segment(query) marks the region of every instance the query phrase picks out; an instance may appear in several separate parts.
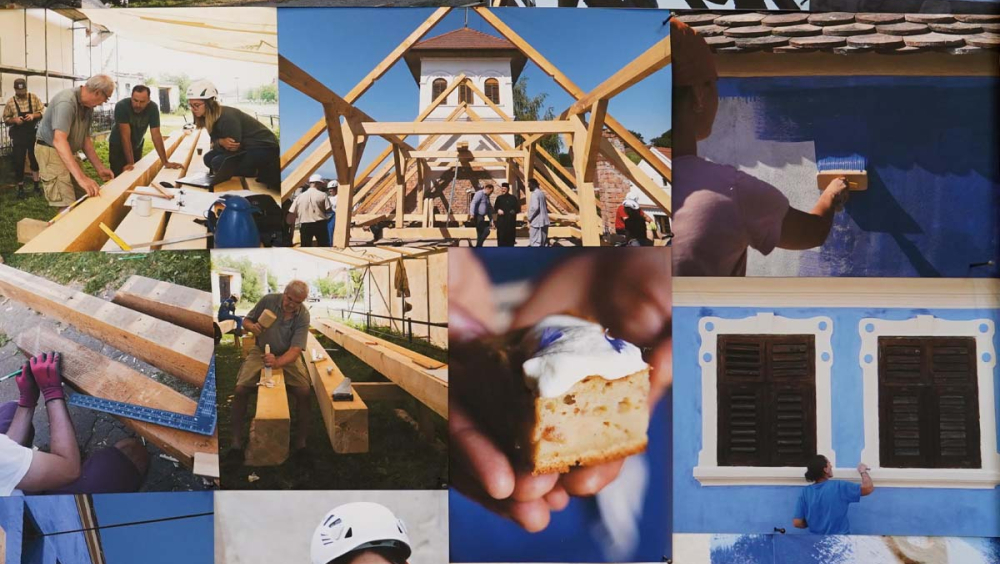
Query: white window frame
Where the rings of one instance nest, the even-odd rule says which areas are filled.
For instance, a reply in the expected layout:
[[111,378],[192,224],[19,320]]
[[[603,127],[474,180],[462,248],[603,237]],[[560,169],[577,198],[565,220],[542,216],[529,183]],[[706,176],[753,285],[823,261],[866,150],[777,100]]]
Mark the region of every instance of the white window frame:
[[773,485],[804,486],[804,467],[770,467],[718,466],[718,374],[717,343],[719,335],[740,334],[791,335],[813,335],[815,339],[816,440],[817,452],[824,454],[836,467],[836,456],[832,441],[832,384],[831,371],[834,360],[832,341],[834,326],[832,318],[825,316],[802,318],[789,318],[765,312],[740,319],[729,319],[717,317],[702,317],[698,324],[701,346],[698,355],[702,378],[702,446],[693,475],[704,486]]
[[[996,352],[994,344],[995,323],[992,319],[949,320],[929,315],[919,315],[905,320],[890,320],[867,318],[860,320],[858,328],[861,339],[861,348],[858,360],[862,369],[863,381],[864,446],[860,459],[872,468],[871,475],[877,486],[900,487],[943,487],[981,489],[990,489],[1000,485],[1000,455],[997,451],[997,434],[995,405],[994,372],[996,364]],[[974,337],[976,342],[976,359],[980,431],[981,469],[958,469],[882,468],[880,465],[878,338],[890,336],[911,337]]]

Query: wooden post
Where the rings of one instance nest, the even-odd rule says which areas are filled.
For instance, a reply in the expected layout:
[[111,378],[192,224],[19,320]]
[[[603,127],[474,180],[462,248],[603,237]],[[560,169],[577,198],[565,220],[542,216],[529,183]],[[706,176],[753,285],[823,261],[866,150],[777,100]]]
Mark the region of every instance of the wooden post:
[[[251,424],[245,456],[245,464],[249,466],[273,466],[283,464],[289,455],[290,431],[290,413],[283,371],[279,368],[272,368],[272,387],[262,385],[257,387],[258,392],[256,413]],[[264,372],[262,368],[260,378],[264,382]]]
[[395,146],[393,148],[393,156],[395,168],[396,198],[395,223],[397,228],[403,228],[405,224],[405,211],[404,207],[405,203],[405,193],[406,183],[404,176],[406,161],[403,157],[399,148]]
[[573,138],[574,171],[576,176],[577,191],[579,200],[580,226],[584,246],[601,246],[601,231],[596,209],[596,201],[593,182],[586,179],[586,161],[588,133],[586,124],[580,116],[574,116],[569,119],[577,126]]

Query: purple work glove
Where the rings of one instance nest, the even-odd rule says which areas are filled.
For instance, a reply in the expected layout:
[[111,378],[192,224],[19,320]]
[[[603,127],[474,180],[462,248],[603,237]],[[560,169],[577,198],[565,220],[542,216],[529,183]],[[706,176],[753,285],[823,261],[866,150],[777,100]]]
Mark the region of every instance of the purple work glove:
[[21,407],[35,408],[37,403],[40,393],[32,374],[29,364],[25,363],[22,368],[21,373],[15,378],[20,394],[18,405]]
[[62,387],[62,379],[60,371],[60,355],[53,352],[51,353],[43,353],[37,356],[33,357],[29,360],[31,371],[38,386],[46,402],[56,399],[65,399],[64,393]]

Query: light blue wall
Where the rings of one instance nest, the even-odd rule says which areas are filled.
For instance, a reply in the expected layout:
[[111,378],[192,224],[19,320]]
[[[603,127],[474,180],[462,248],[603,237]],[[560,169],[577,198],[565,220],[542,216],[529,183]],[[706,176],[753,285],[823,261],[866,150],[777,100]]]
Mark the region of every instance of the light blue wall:
[[967,538],[897,539],[875,536],[759,535],[713,535],[710,541],[710,564],[848,564],[873,564],[877,562],[900,561],[893,557],[893,543],[913,541],[914,545],[923,547],[933,542],[935,550],[946,554],[945,559],[933,561],[943,564],[994,564],[1000,561],[1000,539]]
[[24,508],[23,497],[18,496],[16,497],[0,497],[0,526],[5,530],[6,544],[6,562],[15,563],[21,562],[21,545],[23,521],[23,510]]
[[[823,315],[833,319],[832,411],[833,415],[832,436],[838,467],[852,467],[858,464],[864,447],[862,373],[858,360],[861,342],[857,326],[862,318],[870,317],[891,320],[909,319],[919,315],[931,315],[952,321],[985,318],[1000,319],[1000,310],[880,309],[846,308],[721,308],[675,307],[674,312],[674,512],[675,533],[771,533],[775,527],[782,527],[793,533],[791,518],[800,488],[788,486],[702,486],[693,476],[701,446],[701,373],[697,355],[701,345],[697,321],[705,316],[740,319],[765,311],[791,318],[805,318]],[[1000,536],[1000,490],[901,488],[877,488],[874,493],[851,507],[849,515],[853,534],[877,535]],[[1000,390],[1000,379],[994,371],[994,388]]]
[[[25,498],[28,511],[41,531],[47,533],[71,531],[82,528],[80,516],[73,496],[63,495],[59,496],[33,496]],[[55,564],[57,560],[62,563],[89,564],[91,560],[87,548],[84,533],[73,533],[50,536],[34,543],[29,561],[27,553],[24,561],[33,564]]]

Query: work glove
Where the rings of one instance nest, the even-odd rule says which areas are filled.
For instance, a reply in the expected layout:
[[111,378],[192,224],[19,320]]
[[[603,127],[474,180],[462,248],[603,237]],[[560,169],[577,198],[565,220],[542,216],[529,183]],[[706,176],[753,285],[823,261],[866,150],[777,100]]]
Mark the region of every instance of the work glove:
[[62,379],[60,369],[60,364],[61,356],[57,353],[51,352],[32,357],[29,361],[32,373],[39,389],[44,397],[46,403],[55,399],[66,399],[62,387]]
[[25,363],[22,368],[21,373],[15,378],[20,394],[18,406],[32,408],[36,407],[40,392],[38,387],[32,375],[31,369],[28,363]]

